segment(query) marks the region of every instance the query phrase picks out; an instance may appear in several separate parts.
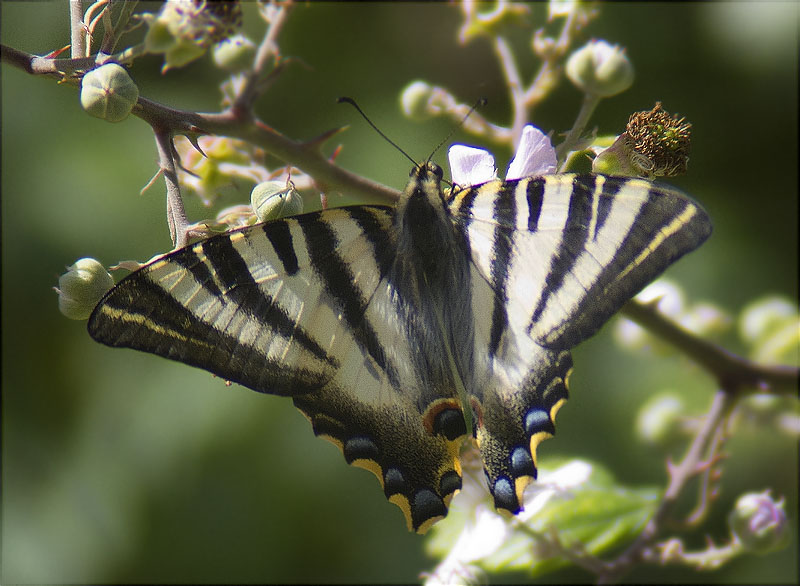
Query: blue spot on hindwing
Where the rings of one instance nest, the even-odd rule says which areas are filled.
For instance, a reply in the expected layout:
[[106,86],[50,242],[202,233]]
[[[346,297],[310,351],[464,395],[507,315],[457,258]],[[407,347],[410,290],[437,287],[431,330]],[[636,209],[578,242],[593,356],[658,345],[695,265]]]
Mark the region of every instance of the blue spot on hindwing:
[[530,454],[526,448],[522,447],[518,447],[513,450],[510,457],[511,463],[511,471],[515,478],[526,476],[536,477],[536,469]]
[[535,407],[528,411],[524,420],[525,430],[529,436],[539,432],[545,432],[554,433],[554,427],[547,411],[541,408]]
[[379,457],[379,451],[377,445],[370,439],[362,436],[348,439],[343,446],[343,453],[348,465],[357,460],[369,460],[377,462]]
[[495,483],[492,489],[496,508],[507,510],[514,514],[518,513],[520,509],[512,481],[506,477],[500,477]]

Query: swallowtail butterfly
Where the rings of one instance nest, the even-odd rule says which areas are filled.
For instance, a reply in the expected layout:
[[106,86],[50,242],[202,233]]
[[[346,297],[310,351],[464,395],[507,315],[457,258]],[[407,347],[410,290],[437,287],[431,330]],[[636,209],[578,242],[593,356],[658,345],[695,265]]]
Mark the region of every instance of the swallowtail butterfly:
[[680,257],[700,245],[712,231],[708,217],[698,205],[677,190],[639,179],[591,175],[546,175],[441,191],[442,169],[428,162],[415,167],[397,207],[366,205],[329,209],[274,221],[215,236],[163,256],[120,281],[99,303],[87,324],[91,336],[106,345],[138,349],[204,369],[260,392],[288,396],[311,422],[315,434],[338,445],[348,463],[367,468],[377,476],[387,499],[400,507],[410,529],[421,533],[447,514],[449,500],[461,486],[460,446],[467,437],[476,440],[495,508],[516,514],[521,508],[523,489],[537,474],[536,447],[554,433],[554,416],[566,400],[571,348],[595,333],[625,302]]

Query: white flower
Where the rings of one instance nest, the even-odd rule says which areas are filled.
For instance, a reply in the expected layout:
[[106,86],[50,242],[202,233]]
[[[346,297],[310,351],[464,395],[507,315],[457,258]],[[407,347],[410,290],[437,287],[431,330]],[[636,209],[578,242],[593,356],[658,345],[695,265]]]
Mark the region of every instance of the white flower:
[[[488,489],[479,470],[470,470],[475,466],[465,461],[462,490],[454,496],[450,506],[453,511],[463,511],[467,518],[459,537],[446,556],[426,578],[425,586],[434,586],[477,583],[476,579],[480,573],[479,563],[498,551],[513,535],[515,528],[512,521],[496,512],[492,504]],[[518,522],[525,523],[542,511],[550,500],[588,481],[593,469],[590,463],[580,460],[573,460],[553,470],[540,470],[540,477],[538,481],[529,485],[524,494],[524,510],[517,515]]]
[[[548,136],[533,125],[526,125],[523,130],[522,136],[515,155],[509,166],[506,176],[506,180],[512,180],[534,175],[554,173],[556,169],[556,154]],[[454,145],[449,149],[448,156],[451,169],[451,178],[454,183],[460,185],[477,185],[497,178],[497,173],[494,158],[490,152],[478,148],[461,145]]]

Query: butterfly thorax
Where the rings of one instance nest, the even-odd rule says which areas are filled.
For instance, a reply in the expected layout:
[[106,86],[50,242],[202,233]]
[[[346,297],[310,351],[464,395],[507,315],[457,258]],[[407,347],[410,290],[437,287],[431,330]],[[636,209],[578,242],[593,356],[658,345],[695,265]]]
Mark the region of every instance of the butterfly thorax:
[[398,298],[415,332],[417,341],[416,370],[427,379],[426,383],[445,395],[455,396],[456,388],[471,384],[467,379],[472,371],[473,321],[470,289],[463,284],[469,280],[469,248],[463,233],[456,229],[440,186],[442,171],[438,166],[427,162],[413,168],[408,184],[398,205],[394,219],[397,253],[389,281],[395,284]]
[[462,282],[457,279],[461,277],[459,264],[467,265],[463,251],[463,237],[460,238],[450,218],[450,212],[443,198],[440,186],[442,170],[429,162],[413,168],[410,179],[396,210],[395,223],[395,232],[397,240],[396,268],[407,278],[411,278],[417,294],[425,287],[432,291],[443,291]]

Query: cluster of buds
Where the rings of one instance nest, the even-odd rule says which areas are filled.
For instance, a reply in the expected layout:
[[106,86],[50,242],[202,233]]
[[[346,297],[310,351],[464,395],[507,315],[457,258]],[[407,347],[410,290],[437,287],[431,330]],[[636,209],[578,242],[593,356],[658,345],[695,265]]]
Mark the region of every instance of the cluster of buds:
[[164,54],[165,61],[162,71],[182,66],[200,57],[213,45],[233,35],[242,24],[241,4],[237,1],[209,0],[167,0],[157,16],[143,15],[150,28],[144,40],[147,52]]

